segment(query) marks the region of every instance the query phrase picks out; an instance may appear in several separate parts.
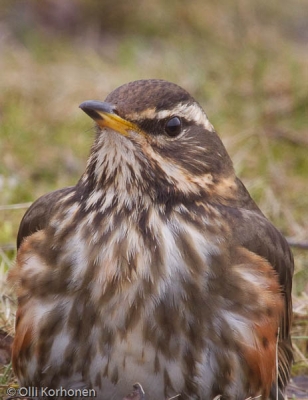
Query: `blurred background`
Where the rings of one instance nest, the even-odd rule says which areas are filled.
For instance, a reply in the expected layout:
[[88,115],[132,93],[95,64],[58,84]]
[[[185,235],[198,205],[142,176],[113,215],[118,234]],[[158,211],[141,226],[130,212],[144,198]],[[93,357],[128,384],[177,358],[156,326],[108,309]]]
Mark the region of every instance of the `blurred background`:
[[[233,160],[237,172],[264,213],[292,242],[296,265],[294,284],[294,303],[295,317],[293,335],[296,360],[293,370],[293,376],[308,374],[308,250],[308,157],[308,2],[304,0],[282,1],[214,0],[136,0],[132,3],[125,0],[60,0],[2,0],[0,4],[0,292],[0,329],[12,333],[14,309],[11,296],[6,287],[5,276],[15,257],[15,240],[20,220],[30,203],[46,192],[76,183],[83,171],[94,135],[92,121],[77,107],[82,101],[90,99],[103,100],[109,92],[122,84],[136,79],[161,78],[175,82],[190,92],[203,106],[210,120],[222,138]],[[0,380],[13,379],[10,368],[6,367],[0,375]]]

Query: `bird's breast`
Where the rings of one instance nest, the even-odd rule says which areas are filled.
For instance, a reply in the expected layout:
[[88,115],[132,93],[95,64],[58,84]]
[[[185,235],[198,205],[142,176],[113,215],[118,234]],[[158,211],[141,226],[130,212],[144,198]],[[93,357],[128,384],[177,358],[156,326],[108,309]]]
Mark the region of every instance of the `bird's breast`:
[[[276,334],[282,305],[279,285],[271,266],[263,259],[239,247],[229,247],[228,231],[222,221],[205,213],[186,218],[185,208],[167,217],[157,210],[142,211],[139,215],[121,216],[106,216],[99,221],[84,218],[75,230],[66,230],[67,220],[55,230],[37,232],[22,244],[17,260],[20,271],[20,315],[16,329],[23,333],[15,344],[16,370],[30,382],[58,385],[72,385],[76,380],[101,392],[101,399],[120,395],[136,381],[140,382],[153,399],[169,398],[180,392],[190,396],[197,396],[201,393],[214,397],[213,386],[221,377],[222,365],[235,372],[231,379],[224,373],[225,381],[221,383],[220,390],[231,394],[244,393],[244,387],[250,387],[250,393],[257,393],[260,380],[266,381],[268,388],[274,376]],[[68,361],[75,366],[71,376],[62,377],[62,367]],[[23,371],[23,358],[29,357],[29,350],[32,355],[31,368]]]

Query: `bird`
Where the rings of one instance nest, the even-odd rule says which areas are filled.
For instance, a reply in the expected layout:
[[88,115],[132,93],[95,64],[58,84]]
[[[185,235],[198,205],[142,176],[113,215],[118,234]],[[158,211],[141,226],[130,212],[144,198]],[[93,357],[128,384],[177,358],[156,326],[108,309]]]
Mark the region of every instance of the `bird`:
[[[21,221],[17,238],[17,258],[8,278],[18,297],[15,335],[12,354],[12,364],[20,386],[72,390],[70,398],[81,398],[80,390],[94,390],[97,398],[122,400],[135,382],[140,382],[132,395],[152,400],[179,399],[243,399],[253,397],[283,400],[293,358],[290,331],[292,320],[291,288],[294,265],[292,254],[285,238],[262,213],[235,172],[230,156],[200,104],[183,88],[174,83],[159,79],[143,79],[124,84],[110,93],[104,101],[88,100],[79,106],[94,122],[95,138],[83,174],[75,186],[63,188],[42,196],[31,205]],[[65,398],[63,390],[56,398]]]

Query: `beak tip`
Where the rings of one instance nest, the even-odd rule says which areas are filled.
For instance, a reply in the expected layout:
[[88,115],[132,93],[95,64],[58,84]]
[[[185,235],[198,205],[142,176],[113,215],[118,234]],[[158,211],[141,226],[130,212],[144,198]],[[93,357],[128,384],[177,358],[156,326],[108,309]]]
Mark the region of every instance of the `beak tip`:
[[79,106],[79,108],[86,112],[89,111],[95,111],[99,112],[99,111],[110,114],[114,113],[114,107],[112,104],[95,100],[89,100],[82,102]]
[[93,101],[84,101],[86,102],[82,102],[79,106],[80,109],[84,111],[86,111],[88,109],[93,109],[95,108],[93,103],[91,102]]

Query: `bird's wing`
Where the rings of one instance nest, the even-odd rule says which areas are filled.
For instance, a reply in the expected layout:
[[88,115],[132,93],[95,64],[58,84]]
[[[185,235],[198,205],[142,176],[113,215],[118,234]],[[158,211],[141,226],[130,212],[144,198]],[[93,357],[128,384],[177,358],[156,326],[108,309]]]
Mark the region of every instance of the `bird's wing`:
[[40,230],[45,228],[53,214],[55,206],[60,199],[73,191],[75,187],[65,187],[67,188],[60,189],[44,195],[35,201],[26,212],[21,221],[17,237],[17,248],[18,250],[24,238]]
[[279,337],[278,351],[279,365],[278,367],[280,387],[283,389],[288,382],[290,373],[290,367],[293,359],[290,335],[290,329],[292,321],[292,300],[291,296],[292,284],[292,279],[294,268],[294,263],[292,253],[286,240],[283,236],[266,218],[263,214],[256,209],[248,209],[223,206],[222,214],[232,229],[233,234],[233,238],[235,245],[240,245],[266,259],[273,267],[277,274],[285,302],[285,312],[281,319]]

